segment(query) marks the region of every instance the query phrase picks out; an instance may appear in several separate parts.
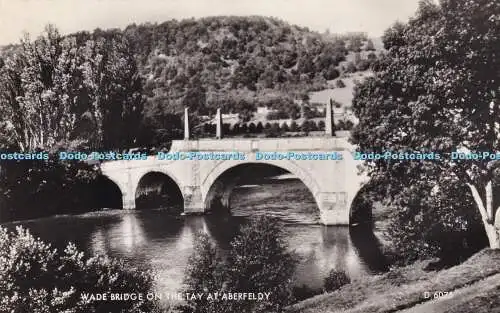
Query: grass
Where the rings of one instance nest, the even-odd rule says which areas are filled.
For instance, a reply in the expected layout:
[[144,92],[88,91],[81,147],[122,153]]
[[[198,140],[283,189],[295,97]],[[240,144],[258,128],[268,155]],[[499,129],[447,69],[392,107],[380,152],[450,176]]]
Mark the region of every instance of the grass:
[[[356,281],[334,292],[321,295],[300,302],[290,307],[288,312],[313,313],[326,312],[363,313],[378,312],[394,312],[411,307],[428,300],[424,296],[424,292],[449,291],[469,285],[500,272],[500,251],[486,249],[473,256],[463,263],[454,267],[445,270],[425,272],[423,269],[428,262],[419,262],[406,267],[395,269],[385,274],[369,278],[362,281]],[[464,312],[477,312],[473,310]],[[476,300],[481,304],[481,300]]]
[[497,284],[492,286],[488,284],[481,284],[481,289],[475,289],[475,294],[480,293],[480,295],[473,298],[467,296],[456,299],[452,302],[450,301],[446,301],[446,308],[442,313],[468,313],[472,312],[477,313],[487,313],[500,312],[500,286],[498,282],[499,277],[495,276],[497,280]]
[[499,303],[500,305],[500,274],[496,274],[471,285],[465,287],[454,291],[453,293],[439,298],[437,300],[425,302],[425,303],[400,312],[403,313],[427,313],[431,312],[454,313],[468,313],[472,312],[477,313],[484,313],[499,312],[500,310]]

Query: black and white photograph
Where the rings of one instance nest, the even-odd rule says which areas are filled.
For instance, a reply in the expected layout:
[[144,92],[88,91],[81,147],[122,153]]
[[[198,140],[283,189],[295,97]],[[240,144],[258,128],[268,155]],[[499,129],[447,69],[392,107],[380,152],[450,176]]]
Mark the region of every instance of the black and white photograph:
[[487,0],[0,0],[0,313],[500,313],[500,0]]

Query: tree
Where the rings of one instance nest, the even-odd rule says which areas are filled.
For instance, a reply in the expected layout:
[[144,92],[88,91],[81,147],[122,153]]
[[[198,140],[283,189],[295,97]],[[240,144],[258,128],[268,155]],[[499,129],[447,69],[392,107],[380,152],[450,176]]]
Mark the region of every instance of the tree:
[[342,79],[338,79],[336,82],[336,87],[339,88],[345,88],[346,86]]
[[185,291],[197,293],[232,292],[269,292],[271,297],[266,301],[250,301],[240,300],[236,301],[212,300],[205,298],[189,301],[187,306],[182,308],[184,312],[218,312],[222,313],[243,312],[282,312],[284,307],[290,304],[292,299],[292,279],[297,261],[295,257],[287,251],[287,246],[282,233],[280,224],[272,218],[266,217],[259,217],[241,228],[239,233],[231,242],[231,247],[226,258],[222,258],[216,248],[207,235],[200,234],[197,238],[194,251],[190,258],[185,280]]
[[127,39],[122,34],[110,32],[99,35],[95,34],[95,40],[87,40],[81,50],[83,61],[82,68],[83,84],[87,92],[86,104],[90,105],[89,112],[96,130],[95,147],[109,149],[129,147],[133,147],[137,139],[138,131],[141,123],[144,100],[142,96],[142,84],[131,46]]
[[282,131],[280,127],[279,123],[275,122],[270,125],[270,128],[265,128],[265,131],[266,137],[277,137],[281,136],[281,133]]
[[[144,117],[138,140],[138,145],[149,147],[163,147],[174,139],[181,139],[183,134],[183,125],[180,116],[175,114],[165,112],[163,107],[159,105],[150,105],[144,112]],[[212,124],[205,124],[203,128],[204,133],[211,134],[214,132]]]
[[[203,233],[199,233],[196,237],[194,250],[189,259],[184,282],[186,292],[211,292],[209,293],[221,292],[225,281],[224,264],[222,259],[214,243],[210,240],[209,236]],[[220,312],[218,309],[224,304],[220,301],[208,300],[205,296],[201,299],[194,300],[189,300],[187,306],[183,307],[183,311],[193,313]]]
[[323,76],[326,80],[331,80],[335,79],[341,75],[334,64],[332,64],[324,71]]
[[249,122],[248,128],[248,132],[254,134],[252,133],[256,133],[256,126],[252,121],[250,124]]
[[281,125],[281,129],[283,132],[287,132],[290,131],[288,124],[285,122]]
[[373,41],[370,39],[369,38],[366,44],[365,49],[367,51],[374,51],[376,50],[374,46]]
[[32,42],[27,34],[21,41],[20,51],[6,60],[5,64],[0,70],[0,107],[2,124],[6,125],[6,134],[21,151],[28,151],[37,148],[47,148],[62,140],[68,140],[71,136],[76,124],[76,117],[72,109],[73,96],[78,96],[77,90],[71,90],[73,83],[75,67],[74,42],[64,41],[55,28],[49,25],[45,31],[45,35]]
[[[485,246],[488,241],[482,227],[481,216],[477,210],[470,210],[474,205],[474,200],[466,185],[461,183],[454,178],[442,178],[440,188],[434,188],[433,184],[426,181],[417,182],[418,185],[413,184],[413,188],[408,186],[406,180],[400,183],[405,187],[395,202],[384,204],[393,208],[388,217],[387,233],[391,243],[389,249],[395,257],[392,262],[402,265],[409,264],[419,259],[440,258],[440,265],[447,266],[458,264]],[[457,199],[456,195],[462,195]]]
[[48,25],[44,34],[33,41],[27,35],[22,39],[19,50],[8,58],[0,71],[0,99],[1,125],[6,125],[6,135],[20,151],[28,151],[38,148],[47,149],[60,142],[83,139],[93,148],[113,148],[134,145],[142,115],[142,85],[129,43],[121,36],[113,33],[107,38],[100,37],[93,40],[89,38],[83,43],[85,35],[77,35],[62,37],[54,26]]
[[[0,213],[0,221],[4,222],[19,219],[35,218],[63,213],[84,213],[96,204],[92,202],[93,193],[92,186],[97,179],[98,171],[89,164],[75,160],[60,162],[57,153],[50,153],[47,160],[13,160],[6,166],[2,166],[0,173],[0,189],[5,206]],[[68,151],[77,151],[78,143],[73,146],[67,144],[64,148]],[[41,150],[33,151],[42,154]]]
[[314,120],[310,120],[309,123],[309,127],[311,131],[316,131],[318,130],[318,126]]
[[17,227],[15,231],[10,232],[0,226],[0,253],[1,257],[0,278],[0,296],[2,300],[0,307],[0,312],[94,312],[98,313],[111,312],[160,312],[157,301],[142,300],[132,301],[114,301],[108,300],[94,301],[84,296],[107,292],[154,293],[154,281],[151,273],[138,270],[125,265],[123,261],[100,256],[86,257],[83,252],[79,251],[74,244],[68,244],[64,251],[60,252],[37,238],[21,227]]
[[324,120],[320,120],[318,123],[318,130],[322,130],[321,131],[325,130],[325,122]]
[[280,224],[274,219],[267,217],[260,217],[253,220],[247,225],[242,227],[240,233],[231,243],[231,248],[228,258],[228,279],[227,286],[228,290],[241,291],[247,290],[256,292],[265,290],[271,292],[269,301],[252,302],[248,301],[231,301],[231,312],[279,312],[292,301],[291,283],[297,260],[287,250],[287,245],[284,239]]
[[232,134],[235,134],[236,135],[240,133],[240,126],[237,122],[235,125],[234,123],[232,130]]
[[262,122],[259,121],[257,124],[256,128],[255,132],[256,130],[256,133],[262,133],[264,128]]
[[500,81],[500,60],[497,56],[500,52],[500,24],[496,18],[500,12],[500,3],[486,0],[459,1],[442,0],[439,6],[430,1],[422,1],[416,14],[408,23],[401,38],[397,40],[398,49],[390,49],[388,60],[383,69],[356,89],[353,104],[353,110],[360,120],[353,132],[353,138],[360,150],[379,152],[388,151],[418,151],[439,153],[443,159],[438,162],[414,162],[395,160],[388,162],[380,160],[367,162],[368,172],[373,179],[385,177],[385,189],[392,199],[399,198],[402,181],[416,185],[423,181],[438,187],[448,178],[467,185],[481,216],[491,248],[500,248],[499,222],[496,218],[499,199],[493,196],[493,189],[497,186],[500,172],[498,161],[487,159],[478,162],[464,161],[453,159],[451,153],[456,151],[477,152],[498,151],[500,147],[500,105],[499,101]]
[[404,35],[403,33],[406,25],[401,22],[397,21],[392,26],[385,30],[383,35],[382,37],[382,41],[385,49],[388,50],[393,47],[398,47],[404,45]]
[[255,104],[244,99],[240,99],[240,100],[235,103],[234,102],[233,112],[236,112],[242,122],[247,122],[251,120],[253,118],[254,112],[256,112],[257,108]]
[[312,122],[308,120],[304,120],[304,121],[301,126],[301,129],[302,131],[307,133],[312,130],[311,123]]

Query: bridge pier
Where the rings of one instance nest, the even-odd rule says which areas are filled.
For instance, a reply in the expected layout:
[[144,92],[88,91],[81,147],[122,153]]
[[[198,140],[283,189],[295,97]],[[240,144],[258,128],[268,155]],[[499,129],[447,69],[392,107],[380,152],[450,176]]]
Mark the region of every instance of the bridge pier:
[[201,214],[205,212],[204,204],[202,200],[201,188],[198,186],[186,186],[183,191],[184,199],[184,214]]
[[123,194],[122,197],[123,209],[131,210],[136,208],[135,205],[135,195],[131,197],[130,194]]
[[349,208],[347,200],[347,192],[322,192],[317,196],[320,215],[321,223],[325,225],[349,225]]

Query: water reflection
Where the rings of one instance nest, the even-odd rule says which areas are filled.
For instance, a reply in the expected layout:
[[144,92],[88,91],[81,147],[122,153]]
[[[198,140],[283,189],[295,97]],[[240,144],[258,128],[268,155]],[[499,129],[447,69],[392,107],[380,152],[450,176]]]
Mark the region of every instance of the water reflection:
[[375,235],[373,231],[370,227],[360,226],[349,228],[351,241],[353,242],[353,250],[362,263],[366,265],[367,269],[372,273],[378,273],[387,271],[389,265],[386,258],[383,254],[380,241]]
[[[289,194],[293,192],[283,192],[283,184],[265,185],[266,193],[271,193],[276,201],[263,201],[272,205],[258,204],[254,194],[252,200],[236,198],[232,204],[234,216],[191,216],[185,217],[173,216],[164,210],[134,211],[113,210],[76,216],[60,216],[4,225],[12,229],[18,224],[26,226],[37,236],[61,249],[65,247],[67,241],[74,241],[79,248],[89,253],[124,258],[127,264],[144,269],[152,269],[156,275],[156,287],[160,293],[177,292],[182,286],[186,266],[193,249],[196,233],[201,232],[207,233],[222,251],[227,251],[233,238],[242,224],[247,223],[252,216],[264,214],[279,218],[283,223],[283,231],[290,250],[294,251],[300,259],[295,275],[295,284],[299,286],[306,285],[310,288],[319,289],[323,287],[323,280],[332,269],[343,270],[353,279],[385,270],[387,266],[380,250],[378,240],[371,230],[366,228],[328,227],[312,223],[317,215],[309,213],[314,207],[300,208],[300,202],[279,202],[277,194]],[[292,186],[295,193],[297,186],[288,184]],[[242,197],[247,193],[241,193]]]

